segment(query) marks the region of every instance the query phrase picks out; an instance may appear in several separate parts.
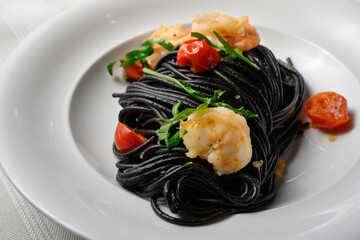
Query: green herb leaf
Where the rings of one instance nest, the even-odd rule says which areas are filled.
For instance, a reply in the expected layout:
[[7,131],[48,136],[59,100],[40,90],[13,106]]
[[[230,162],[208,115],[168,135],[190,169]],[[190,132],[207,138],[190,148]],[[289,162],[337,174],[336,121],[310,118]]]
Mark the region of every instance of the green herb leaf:
[[124,62],[119,66],[123,67],[127,67],[135,64],[139,59],[143,67],[149,68],[149,65],[147,61],[146,62],[146,57],[151,56],[149,55],[153,54],[154,48],[154,44],[158,44],[163,47],[167,50],[172,52],[175,48],[172,43],[164,39],[159,38],[155,38],[153,39],[149,39],[140,45],[140,47],[136,50],[131,51],[129,52],[125,55],[125,59],[120,59],[115,61],[108,64],[107,69],[110,75],[113,75],[113,67],[118,61],[123,60]]
[[[187,93],[203,103],[214,107],[218,107],[220,106],[228,108],[234,111],[234,112],[242,114],[245,118],[256,117],[259,115],[255,114],[248,110],[246,110],[242,107],[238,109],[233,107],[226,103],[220,102],[218,102],[219,98],[227,91],[223,90],[219,90],[215,91],[215,92],[212,98],[206,98],[204,95],[197,91],[191,88],[191,86],[187,83],[181,80],[176,79],[172,77],[162,74],[147,68],[143,68],[143,72],[147,74],[163,78],[169,81],[174,83],[182,88]],[[178,111],[178,109],[181,104],[180,102],[173,107],[177,106],[176,107],[176,114]],[[174,113],[174,107],[173,109],[173,115]],[[184,110],[185,111],[188,109]],[[180,114],[183,112],[179,113]]]
[[218,102],[219,98],[227,91],[223,90],[216,90],[211,98],[206,97],[199,92],[191,88],[190,84],[187,83],[181,80],[176,79],[166,75],[161,74],[147,68],[143,68],[143,72],[147,74],[163,78],[172,82],[179,86],[186,92],[190,95],[202,102],[196,109],[190,108],[184,110],[180,112],[180,107],[184,105],[182,101],[180,101],[172,107],[172,113],[173,117],[169,119],[157,119],[162,125],[156,132],[160,141],[165,140],[166,147],[170,148],[177,145],[181,140],[181,135],[178,130],[170,137],[171,128],[174,126],[187,119],[190,114],[197,110],[202,109],[208,108],[209,106],[218,107],[225,107],[232,110],[236,113],[240,113],[242,115],[246,118],[257,117],[258,115],[246,110],[242,107],[237,109],[224,102]]
[[130,52],[128,52],[125,56],[125,58],[129,60],[133,58],[137,58],[137,59],[151,55],[153,52],[153,50],[150,45],[149,47],[143,48],[145,49],[134,50]]
[[112,62],[108,64],[107,68],[108,72],[112,77],[113,73],[113,67],[119,60]]
[[235,108],[230,105],[226,103],[221,102],[217,102],[215,103],[211,103],[210,105],[214,107],[224,107],[232,110],[236,113],[242,114],[241,115],[245,118],[258,117],[258,115],[248,110],[247,109],[246,111],[244,107],[239,108]]
[[179,110],[180,106],[183,106],[184,105],[182,101],[180,101],[172,107],[172,112],[173,116],[175,116],[179,114]]
[[144,46],[151,45],[153,47],[154,44],[156,43],[163,47],[164,48],[169,51],[173,51],[175,49],[174,45],[170,42],[164,39],[158,38],[152,38],[154,39],[149,39],[141,45]]
[[226,50],[222,47],[218,46],[213,43],[204,35],[198,32],[191,32],[191,36],[197,38],[204,39],[206,43],[207,43],[212,47],[218,49],[220,49],[224,51]]
[[140,58],[136,57],[137,58],[132,58],[124,61],[120,66],[121,67],[127,67],[133,65],[139,60],[141,60]]
[[191,88],[189,84],[185,82],[171,77],[154,71],[148,68],[143,68],[143,72],[147,74],[160,77],[165,79],[169,81],[174,83],[179,86],[190,95],[199,100],[203,102],[205,98],[206,97],[199,92]]
[[217,102],[220,97],[226,92],[226,90],[222,90],[218,89],[219,90],[216,90],[212,98],[211,97],[211,102]]
[[180,142],[182,138],[180,137],[180,133],[178,130],[172,137],[165,139],[165,143],[168,149],[169,148],[170,148],[178,145]]
[[253,63],[243,55],[242,51],[241,51],[237,49],[233,49],[215,30],[214,33],[219,40],[222,44],[228,53],[233,56],[236,56],[244,61],[257,70],[260,70],[260,68],[256,65]]
[[257,70],[260,70],[260,68],[243,55],[242,51],[241,51],[238,49],[233,49],[216,31],[213,32],[219,40],[220,42],[223,46],[218,46],[213,43],[204,35],[200,33],[196,32],[191,32],[191,36],[198,38],[204,39],[211,47],[225,51],[228,54],[230,54],[226,57],[230,60],[232,60],[236,58],[240,58],[241,59]]
[[142,67],[143,67],[149,68],[150,67],[146,59],[145,58],[140,60]]

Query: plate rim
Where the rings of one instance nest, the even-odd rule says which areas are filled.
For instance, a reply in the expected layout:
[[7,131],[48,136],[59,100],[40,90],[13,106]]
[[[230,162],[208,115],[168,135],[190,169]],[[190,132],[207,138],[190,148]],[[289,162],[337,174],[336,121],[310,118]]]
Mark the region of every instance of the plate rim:
[[[14,60],[19,55],[21,55],[21,50],[22,52],[26,45],[31,45],[31,42],[35,40],[40,36],[49,28],[61,22],[61,20],[67,16],[82,10],[90,6],[94,6],[98,4],[97,1],[85,2],[73,7],[53,18],[48,21],[32,33],[31,36],[24,40],[24,43],[17,47],[8,59],[4,64],[4,69],[9,67],[6,66],[13,64]],[[54,216],[45,211],[42,207],[33,202],[33,200],[26,195],[18,186],[16,182],[13,177],[9,176],[3,164],[3,161],[0,161],[0,163],[3,168],[6,175],[11,182],[23,197],[33,206],[45,215],[51,218],[51,219],[67,229],[79,235],[88,238],[92,238],[84,232],[80,232],[76,229],[68,224],[60,221]],[[106,48],[104,52],[108,52]],[[2,83],[0,83],[0,87],[2,87]],[[76,87],[78,83],[74,86]],[[69,101],[69,106],[71,103]],[[5,70],[1,72],[5,72]]]

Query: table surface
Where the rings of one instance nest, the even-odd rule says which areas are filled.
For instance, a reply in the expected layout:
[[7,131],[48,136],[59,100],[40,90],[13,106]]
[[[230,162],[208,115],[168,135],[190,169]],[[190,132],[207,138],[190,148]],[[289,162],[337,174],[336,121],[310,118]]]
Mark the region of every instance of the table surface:
[[[82,239],[60,226],[35,209],[32,205],[28,203],[12,184],[0,166],[0,239],[20,239],[24,240],[31,239]],[[87,0],[10,0],[0,0],[0,75],[1,73],[1,67],[11,53],[31,32],[51,18],[57,15],[71,7]]]

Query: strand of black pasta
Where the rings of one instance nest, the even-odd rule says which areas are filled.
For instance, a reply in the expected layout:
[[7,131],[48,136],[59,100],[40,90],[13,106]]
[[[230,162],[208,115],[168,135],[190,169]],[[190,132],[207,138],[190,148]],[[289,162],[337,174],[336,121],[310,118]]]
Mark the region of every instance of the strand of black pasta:
[[[158,216],[172,223],[183,225],[196,225],[205,224],[232,214],[249,211],[261,207],[271,200],[275,193],[274,174],[279,158],[302,131],[304,126],[298,119],[306,94],[303,78],[290,62],[277,61],[271,51],[265,47],[260,46],[245,53],[244,55],[261,67],[259,72],[240,60],[229,61],[224,59],[213,69],[206,73],[194,74],[187,68],[181,68],[176,64],[177,51],[170,52],[159,61],[155,70],[161,73],[187,82],[194,89],[210,98],[217,89],[227,90],[220,100],[234,107],[243,107],[256,113],[260,117],[247,119],[250,130],[253,152],[251,162],[244,168],[234,174],[217,176],[210,163],[200,158],[190,159],[185,154],[187,150],[182,143],[171,149],[166,148],[163,142],[157,141],[156,130],[161,126],[156,118],[172,118],[171,107],[181,100],[184,104],[184,108],[195,108],[201,103],[183,91],[179,86],[159,77],[145,75],[137,82],[132,83],[124,93],[114,94],[122,108],[119,113],[119,121],[133,127],[135,131],[143,134],[150,139],[137,148],[127,153],[119,153],[114,144],[113,151],[120,161],[116,164],[118,168],[117,181],[125,188],[145,198],[150,198],[151,205]],[[172,213],[167,213],[161,208],[164,203]]]

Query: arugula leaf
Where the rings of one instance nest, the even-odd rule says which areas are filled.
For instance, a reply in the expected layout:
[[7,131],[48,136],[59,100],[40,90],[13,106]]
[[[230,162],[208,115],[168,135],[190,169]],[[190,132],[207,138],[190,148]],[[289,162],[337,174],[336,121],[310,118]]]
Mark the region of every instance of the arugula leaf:
[[230,56],[234,56],[239,58],[241,59],[250,65],[257,70],[260,70],[260,68],[256,65],[253,63],[243,55],[242,51],[238,50],[239,49],[234,49],[218,34],[215,30],[214,33],[222,44],[226,50],[226,52],[230,53]]
[[231,60],[236,58],[240,58],[241,59],[257,70],[260,70],[260,68],[243,55],[243,52],[238,49],[233,49],[216,31],[213,32],[219,40],[220,42],[223,46],[218,46],[213,43],[204,35],[200,33],[196,32],[191,32],[191,36],[194,37],[204,39],[211,47],[225,51],[228,55],[229,54],[228,58]]
[[211,97],[211,102],[217,102],[220,97],[226,92],[226,90],[222,90],[218,89],[219,90],[216,90],[212,98]]
[[112,61],[109,65],[108,63],[107,69],[110,75],[112,76],[113,74],[113,67],[117,62],[122,60],[123,59],[118,59],[120,60],[117,60],[113,62]]
[[152,46],[156,43],[163,47],[164,48],[169,51],[173,51],[175,49],[174,45],[170,42],[164,39],[158,38],[152,38],[154,39],[149,39],[140,46]]
[[245,110],[245,108],[243,107],[239,108],[235,108],[230,105],[226,103],[221,102],[217,102],[214,104],[209,104],[212,106],[220,107],[224,107],[234,111],[236,113],[238,113],[245,117],[245,118],[258,117],[258,115],[254,113],[249,110]]
[[182,101],[180,101],[172,107],[172,112],[173,116],[175,116],[179,114],[179,110],[180,106],[183,106],[184,105]]
[[245,118],[255,117],[259,116],[248,110],[245,110],[244,107],[238,108],[234,108],[228,104],[223,102],[218,102],[219,98],[227,91],[221,89],[216,90],[211,98],[206,97],[199,92],[191,88],[190,84],[187,83],[181,80],[176,79],[166,75],[161,74],[147,68],[143,68],[143,72],[145,73],[163,78],[178,85],[179,86],[190,95],[202,102],[197,108],[188,108],[180,112],[179,108],[184,105],[182,101],[180,101],[172,107],[172,113],[173,117],[169,119],[164,119],[160,118],[156,120],[161,122],[161,126],[156,132],[160,141],[165,140],[166,148],[170,148],[177,145],[181,140],[181,136],[185,134],[180,134],[179,130],[177,131],[171,136],[171,128],[174,126],[187,119],[190,114],[197,110],[202,109],[208,108],[209,106],[218,107],[225,107],[232,110],[236,113],[242,114]]
[[181,87],[184,91],[198,100],[204,103],[209,103],[207,104],[214,107],[218,107],[220,106],[228,108],[232,110],[237,113],[239,113],[245,117],[245,118],[256,117],[259,115],[255,114],[248,110],[246,110],[242,107],[237,109],[238,108],[233,108],[233,107],[226,103],[221,102],[217,102],[218,100],[225,92],[226,91],[218,89],[220,90],[215,91],[214,96],[211,98],[207,98],[202,94],[196,90],[192,89],[188,83],[184,84],[185,82],[160,73],[154,71],[147,68],[143,68],[143,72],[147,74],[157,76],[165,79],[176,84]]
[[186,92],[190,95],[199,100],[202,101],[204,100],[205,96],[203,95],[199,92],[191,88],[189,84],[184,81],[176,79],[171,77],[154,71],[148,68],[143,68],[143,72],[148,74],[151,75],[160,77],[165,79],[169,81],[174,83],[179,86]]
[[150,68],[150,67],[146,59],[145,58],[140,60],[142,67]]
[[168,138],[165,139],[165,143],[168,149],[169,148],[170,148],[178,145],[180,142],[182,138],[180,137],[180,133],[178,130],[172,137]]
[[191,32],[191,36],[197,38],[204,39],[211,47],[225,51],[225,48],[224,48],[220,46],[218,46],[213,43],[204,35],[198,32]]
[[117,62],[122,60],[124,62],[119,66],[124,67],[130,66],[136,63],[139,59],[143,67],[147,67],[148,69],[149,65],[147,61],[146,62],[146,57],[151,56],[149,55],[153,54],[154,48],[154,44],[158,44],[163,47],[167,50],[172,52],[175,48],[172,43],[164,39],[159,38],[155,38],[153,39],[149,39],[140,45],[140,47],[136,50],[131,51],[129,52],[125,55],[125,59],[119,59],[108,64],[107,69],[110,75],[113,75],[113,67]]
[[[171,143],[168,143],[169,139],[172,139],[171,142],[174,143],[176,138],[175,136],[180,136],[178,132],[180,131],[178,131],[172,136],[170,138],[170,129],[175,125],[179,124],[181,120],[186,120],[188,115],[194,112],[197,109],[191,108],[189,108],[184,110],[181,112],[176,113],[178,114],[173,115],[173,118],[169,119],[158,119],[156,120],[162,122],[161,126],[156,132],[160,141],[165,139],[166,146],[170,149],[169,144]],[[181,100],[177,105],[181,102],[182,104]]]
[[165,140],[166,147],[169,148],[178,145],[181,140],[180,132],[179,130],[175,132],[171,137],[170,135],[170,131],[173,126],[179,124],[182,120],[186,120],[190,114],[199,109],[202,109],[207,108],[211,100],[211,98],[206,98],[208,102],[203,102],[205,103],[199,105],[196,109],[192,108],[189,108],[179,112],[179,107],[183,105],[183,102],[181,101],[174,105],[172,110],[173,118],[169,119],[158,119],[156,120],[162,122],[161,126],[156,132],[160,141]]

